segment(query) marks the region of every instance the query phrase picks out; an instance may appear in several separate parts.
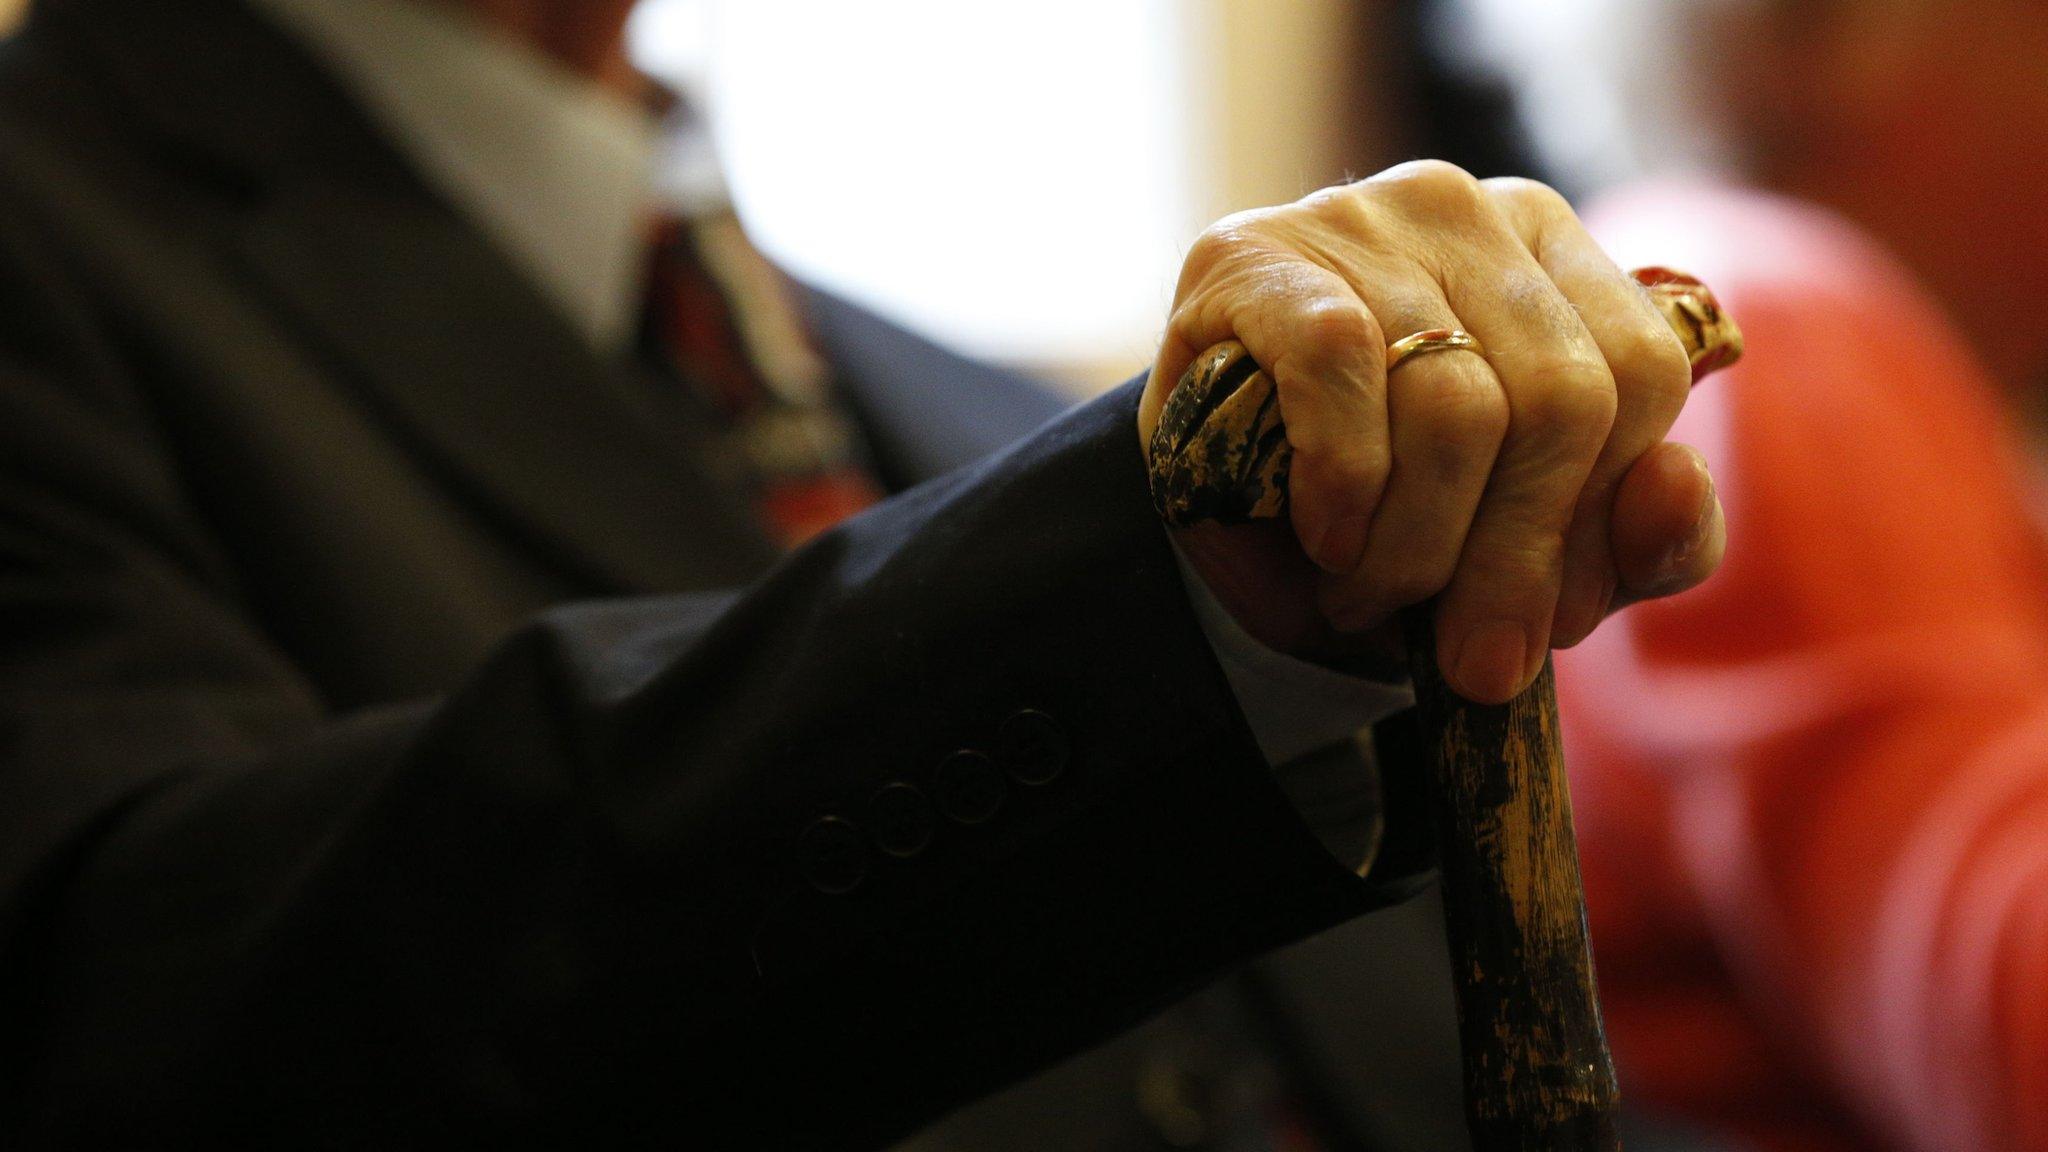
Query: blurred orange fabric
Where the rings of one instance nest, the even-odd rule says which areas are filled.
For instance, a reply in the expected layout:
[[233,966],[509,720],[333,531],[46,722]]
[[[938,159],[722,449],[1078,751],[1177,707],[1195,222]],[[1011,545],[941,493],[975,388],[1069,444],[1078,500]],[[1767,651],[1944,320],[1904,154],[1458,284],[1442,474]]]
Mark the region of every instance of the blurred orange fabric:
[[1613,197],[1591,214],[1595,231],[1624,264],[1672,263],[1711,283],[1748,336],[1748,358],[1699,389],[1673,437],[1700,446],[1713,466],[1730,524],[1725,568],[1698,592],[1629,610],[1558,663],[1600,985],[1628,1098],[1711,1122],[1765,1150],[2048,1151],[2048,550],[2035,505],[2042,486],[1983,371],[1940,313],[1891,259],[1844,223],[1796,204],[1726,189],[1659,185]]

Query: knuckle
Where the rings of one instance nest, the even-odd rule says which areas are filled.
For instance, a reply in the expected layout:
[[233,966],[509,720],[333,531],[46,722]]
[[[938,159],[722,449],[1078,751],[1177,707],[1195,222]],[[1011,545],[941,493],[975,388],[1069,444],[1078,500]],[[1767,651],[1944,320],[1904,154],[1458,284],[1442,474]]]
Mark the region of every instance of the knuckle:
[[1188,269],[1213,267],[1253,253],[1264,251],[1268,247],[1267,234],[1276,209],[1260,208],[1236,212],[1218,219],[1200,232],[1188,249],[1183,265]]
[[1356,202],[1356,187],[1348,182],[1321,187],[1297,199],[1296,205],[1304,209],[1322,211],[1333,210],[1350,211]]
[[1616,417],[1618,399],[1614,379],[1604,366],[1568,360],[1550,363],[1537,369],[1515,399],[1514,420],[1523,431],[1546,436],[1564,436],[1573,439],[1604,440]]
[[1545,183],[1524,177],[1509,176],[1489,178],[1481,183],[1485,191],[1497,201],[1513,206],[1521,211],[1534,213],[1542,218],[1554,218],[1575,215],[1574,210],[1564,195]]
[[1215,222],[1201,232],[1190,246],[1183,263],[1190,272],[1206,271],[1220,266],[1247,247],[1246,222],[1234,215]]
[[1301,462],[1310,465],[1316,478],[1336,491],[1348,494],[1353,499],[1376,502],[1391,471],[1391,457],[1386,451],[1351,443],[1315,444],[1305,450],[1308,457]]
[[1318,360],[1347,356],[1358,356],[1381,342],[1382,336],[1378,323],[1369,311],[1357,302],[1325,298],[1303,304],[1296,319],[1296,341],[1304,353]]
[[1478,210],[1485,195],[1479,183],[1472,175],[1456,165],[1440,160],[1416,160],[1391,168],[1369,181],[1378,194],[1413,212],[1434,216],[1470,214]]
[[1372,223],[1369,199],[1364,193],[1366,185],[1348,182],[1319,189],[1296,201],[1294,208],[1346,235],[1360,234],[1370,229]]
[[1227,314],[1219,305],[1214,293],[1194,292],[1183,294],[1169,315],[1166,329],[1172,337],[1195,347],[1203,346],[1203,341],[1214,338],[1210,334],[1227,331]]
[[1610,366],[1616,379],[1647,390],[1660,407],[1675,402],[1681,405],[1691,386],[1691,369],[1689,359],[1679,338],[1660,319],[1646,319],[1617,337],[1615,350],[1610,359]]

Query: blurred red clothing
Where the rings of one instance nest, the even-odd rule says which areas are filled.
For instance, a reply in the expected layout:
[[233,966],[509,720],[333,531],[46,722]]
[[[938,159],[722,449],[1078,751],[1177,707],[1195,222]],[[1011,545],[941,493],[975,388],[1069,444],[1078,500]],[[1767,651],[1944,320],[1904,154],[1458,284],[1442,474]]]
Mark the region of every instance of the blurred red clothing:
[[1779,200],[1721,189],[1650,187],[1611,200],[1593,214],[1594,230],[1624,264],[1672,263],[1711,283],[1749,338],[1746,360],[1699,388],[1674,437],[1701,447],[1714,468],[1731,528],[1725,568],[1698,592],[1629,610],[1558,663],[1599,977],[1626,1093],[1638,1103],[1701,1118],[1766,1149],[2048,1151],[2048,545],[2034,516],[2040,483],[1983,371],[1937,308],[1874,243],[1828,215]]

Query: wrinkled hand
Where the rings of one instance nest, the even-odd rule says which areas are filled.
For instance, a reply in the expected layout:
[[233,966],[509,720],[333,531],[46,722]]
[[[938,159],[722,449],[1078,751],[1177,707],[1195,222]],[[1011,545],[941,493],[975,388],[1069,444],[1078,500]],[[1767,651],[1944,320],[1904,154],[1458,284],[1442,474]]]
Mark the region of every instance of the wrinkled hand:
[[[1549,648],[1576,644],[1616,607],[1694,587],[1718,566],[1726,531],[1711,479],[1696,451],[1663,441],[1692,383],[1685,350],[1641,289],[1597,247],[1559,194],[1530,180],[1476,180],[1454,166],[1424,160],[1309,196],[1291,205],[1233,215],[1210,227],[1191,249],[1179,279],[1172,316],[1139,413],[1139,434],[1148,446],[1166,397],[1197,354],[1222,340],[1238,338],[1273,379],[1293,450],[1289,524],[1203,525],[1177,533],[1183,551],[1212,590],[1255,637],[1280,650],[1323,659],[1399,650],[1388,623],[1394,611],[1435,597],[1438,661],[1452,687],[1476,702],[1502,703],[1533,681]],[[1385,345],[1414,331],[1464,328],[1485,350],[1430,352],[1385,372]]]

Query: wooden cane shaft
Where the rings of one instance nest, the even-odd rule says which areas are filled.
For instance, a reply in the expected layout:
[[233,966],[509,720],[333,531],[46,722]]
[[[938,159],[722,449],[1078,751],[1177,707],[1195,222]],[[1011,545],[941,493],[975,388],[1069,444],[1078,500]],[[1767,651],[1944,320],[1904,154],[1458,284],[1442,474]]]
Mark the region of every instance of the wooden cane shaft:
[[1429,610],[1425,607],[1403,614],[1437,821],[1444,908],[1459,1023],[1467,1118],[1476,1152],[1614,1152],[1619,1146],[1611,1126],[1619,1091],[1598,1007],[1561,743],[1553,671],[1548,660],[1533,686],[1503,706],[1474,705],[1449,689],[1438,671]]
[[[1404,612],[1403,619],[1432,781],[1442,866],[1443,893],[1460,1027],[1468,1123],[1476,1152],[1618,1152],[1611,1117],[1618,1094],[1596,1000],[1550,664],[1531,688],[1504,706],[1475,706],[1449,690],[1438,669],[1429,607]],[[1285,516],[1290,455],[1272,382],[1233,341],[1199,356],[1169,399],[1149,450],[1154,502],[1166,523],[1239,522]]]

